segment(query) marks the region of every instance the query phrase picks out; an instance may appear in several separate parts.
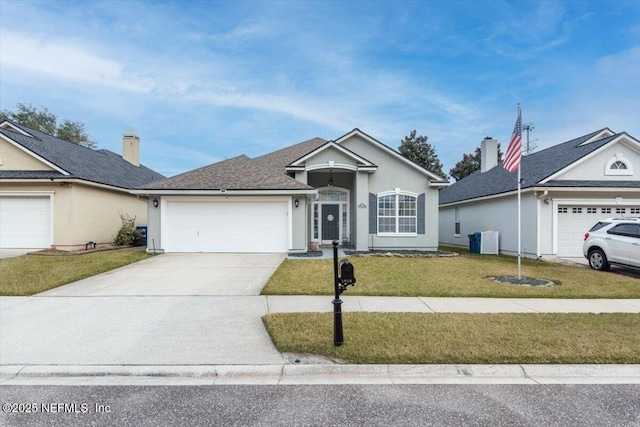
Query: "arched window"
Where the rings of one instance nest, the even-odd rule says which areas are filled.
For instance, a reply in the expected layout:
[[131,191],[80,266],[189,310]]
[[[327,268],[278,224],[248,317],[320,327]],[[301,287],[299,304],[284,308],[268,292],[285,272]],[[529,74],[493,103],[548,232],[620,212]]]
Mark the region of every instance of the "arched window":
[[386,193],[379,194],[378,199],[378,234],[383,235],[388,235],[392,234],[399,235],[417,235],[417,195],[400,192],[393,192],[392,194]]
[[620,161],[615,161],[610,167],[611,170],[626,170],[627,168],[626,164],[624,162]]
[[633,167],[631,161],[626,158],[623,153],[617,153],[606,163],[604,174],[610,176],[629,176],[633,175]]

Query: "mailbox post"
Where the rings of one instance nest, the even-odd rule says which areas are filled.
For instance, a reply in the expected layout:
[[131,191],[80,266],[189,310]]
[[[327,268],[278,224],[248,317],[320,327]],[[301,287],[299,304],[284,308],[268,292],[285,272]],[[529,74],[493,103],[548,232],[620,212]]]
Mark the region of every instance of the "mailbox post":
[[333,240],[334,281],[335,293],[333,302],[334,308],[334,345],[337,347],[343,345],[343,337],[342,316],[341,307],[342,301],[340,298],[341,293],[345,291],[348,285],[355,285],[356,280],[355,278],[353,266],[348,260],[342,260],[339,267],[338,262],[338,240]]

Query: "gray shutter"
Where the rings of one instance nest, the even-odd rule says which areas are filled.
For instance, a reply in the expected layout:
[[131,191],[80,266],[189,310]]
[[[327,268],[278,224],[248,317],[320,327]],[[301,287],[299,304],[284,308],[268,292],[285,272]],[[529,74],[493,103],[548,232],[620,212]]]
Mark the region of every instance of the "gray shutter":
[[369,234],[377,234],[377,218],[378,214],[377,207],[377,198],[375,194],[371,193],[369,195]]
[[417,203],[417,234],[425,234],[425,193],[423,193],[418,196]]

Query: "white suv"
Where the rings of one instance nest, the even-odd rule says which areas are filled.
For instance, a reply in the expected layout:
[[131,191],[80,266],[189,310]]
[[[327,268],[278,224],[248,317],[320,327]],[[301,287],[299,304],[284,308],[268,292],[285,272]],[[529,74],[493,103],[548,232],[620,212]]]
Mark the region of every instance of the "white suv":
[[611,218],[598,222],[584,235],[583,252],[584,256],[588,259],[590,267],[596,270],[605,271],[609,269],[610,265],[615,265],[629,268],[640,269],[640,218]]

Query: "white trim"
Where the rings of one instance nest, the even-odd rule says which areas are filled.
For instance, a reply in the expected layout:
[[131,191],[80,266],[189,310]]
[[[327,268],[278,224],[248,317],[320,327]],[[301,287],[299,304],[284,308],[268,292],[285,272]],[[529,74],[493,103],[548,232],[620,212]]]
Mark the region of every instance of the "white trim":
[[170,190],[139,190],[135,189],[133,190],[128,190],[129,193],[136,195],[142,195],[147,196],[151,195],[168,196],[174,196],[178,197],[183,196],[272,196],[303,195],[313,195],[317,194],[317,189],[297,190],[226,190],[222,193],[220,189],[212,190],[178,190],[174,189]]
[[[12,130],[17,133],[19,133],[25,136],[32,137],[30,138],[35,138],[34,136],[28,133],[7,120],[6,120],[1,123],[0,122],[0,127],[8,130]],[[7,127],[11,128],[12,129],[7,129]]]
[[[339,240],[341,244],[343,240],[342,231],[343,223],[342,219],[344,211],[343,210],[343,204],[346,204],[346,212],[347,216],[346,221],[346,234],[351,242],[351,232],[350,228],[351,216],[351,190],[346,188],[333,186],[335,187],[325,187],[317,188],[318,192],[318,197],[322,191],[336,191],[347,194],[346,195],[347,200],[333,201],[328,200],[324,201],[320,200],[314,200],[311,204],[310,225],[310,241],[322,244],[327,241],[322,239],[322,205],[339,205]],[[318,237],[315,239],[313,225],[314,227],[314,206],[318,206]]]
[[590,138],[579,145],[579,146],[583,146],[599,140],[613,136],[615,133],[608,128],[605,128]]
[[[382,237],[414,237],[418,236],[418,199],[419,195],[416,193],[401,190],[400,188],[395,188],[394,190],[377,193],[376,207],[377,225],[376,235]],[[414,198],[416,207],[415,223],[416,231],[414,232],[398,232],[399,226],[399,218],[415,218],[412,216],[400,216],[399,213],[400,205],[397,197],[402,195]],[[395,196],[396,200],[396,212],[394,217],[381,217],[384,218],[395,218],[396,222],[395,226],[396,232],[380,232],[380,218],[381,220],[379,204],[381,197],[385,197],[388,196]]]
[[340,169],[353,171],[357,171],[358,167],[354,165],[345,164],[339,163],[332,163],[328,162],[323,164],[317,164],[306,167],[305,168],[306,171],[312,171],[322,169]]
[[445,182],[443,177],[441,177],[434,173],[416,164],[403,156],[399,153],[377,140],[364,133],[356,127],[350,132],[335,140],[335,144],[340,144],[355,135],[358,135],[366,141],[377,146],[406,164],[420,172],[439,182]]
[[72,175],[70,173],[38,155],[20,144],[4,134],[0,134],[0,138],[4,139],[7,142],[12,145],[16,148],[31,156],[41,162],[50,167],[56,171],[61,173],[66,176]]
[[360,156],[348,149],[339,145],[333,141],[329,141],[324,144],[300,158],[296,160],[287,166],[298,166],[302,163],[325,150],[331,147],[336,149],[347,156],[351,158],[357,162],[364,164],[364,166],[375,166],[374,164]]

